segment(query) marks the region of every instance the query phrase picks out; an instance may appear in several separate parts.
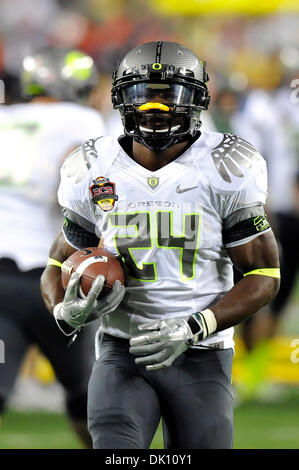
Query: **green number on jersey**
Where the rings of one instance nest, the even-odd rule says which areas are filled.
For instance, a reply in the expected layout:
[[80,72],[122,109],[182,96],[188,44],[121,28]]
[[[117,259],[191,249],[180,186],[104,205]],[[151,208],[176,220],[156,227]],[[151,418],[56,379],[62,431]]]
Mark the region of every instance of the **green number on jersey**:
[[157,245],[162,248],[175,249],[180,249],[180,271],[181,279],[184,281],[193,279],[195,275],[195,262],[199,241],[199,237],[201,220],[201,216],[198,214],[184,214],[183,223],[183,235],[173,235],[173,212],[169,211],[162,212],[158,211],[157,214]]
[[[138,212],[118,214],[110,214],[109,219],[111,226],[120,228],[114,239],[117,250],[124,260],[129,270],[130,276],[137,280],[145,282],[152,282],[157,280],[156,262],[145,262],[138,264],[133,254],[133,250],[151,250],[154,246],[164,249],[175,249],[180,250],[180,275],[182,280],[185,281],[193,279],[195,275],[195,262],[199,241],[201,218],[201,214],[184,214],[183,223],[183,235],[173,235],[173,213],[170,211],[159,211],[154,214],[147,212]],[[156,238],[153,234],[153,228],[152,218],[155,217],[156,223]],[[125,234],[121,235],[121,229],[125,229]]]
[[[126,228],[126,235],[122,236],[118,234],[115,237],[116,248],[125,261],[125,262],[129,269],[131,277],[143,281],[155,281],[157,278],[156,267],[156,263],[144,263],[140,266],[135,259],[132,250],[148,250],[153,248],[153,241],[151,237],[151,217],[149,212],[133,212],[135,213],[111,214],[109,218],[111,225],[115,227]],[[133,235],[127,234],[131,227],[135,232]]]

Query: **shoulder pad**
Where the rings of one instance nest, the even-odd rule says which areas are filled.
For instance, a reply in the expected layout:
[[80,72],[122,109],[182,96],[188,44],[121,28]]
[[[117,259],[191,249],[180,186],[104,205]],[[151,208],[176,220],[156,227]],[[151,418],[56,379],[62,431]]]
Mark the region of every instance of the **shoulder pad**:
[[95,146],[96,139],[90,139],[83,144],[72,152],[68,156],[65,160],[61,170],[61,174],[67,178],[75,178],[74,182],[77,183],[83,180],[88,171],[91,167],[98,156]]
[[224,181],[231,183],[231,179],[230,174],[231,174],[237,177],[245,177],[242,168],[247,169],[258,165],[263,159],[255,147],[238,136],[229,134],[223,134],[223,141],[216,147],[215,147],[211,153],[212,159],[219,174]]

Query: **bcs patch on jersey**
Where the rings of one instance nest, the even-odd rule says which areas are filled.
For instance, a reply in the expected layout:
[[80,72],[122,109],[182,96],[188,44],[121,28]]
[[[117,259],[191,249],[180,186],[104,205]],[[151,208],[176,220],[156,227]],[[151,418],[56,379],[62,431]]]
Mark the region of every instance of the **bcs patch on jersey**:
[[92,202],[100,206],[101,209],[106,212],[112,210],[115,204],[119,197],[115,194],[115,183],[109,181],[109,179],[101,176],[93,180],[93,185],[89,187],[91,194],[92,198]]

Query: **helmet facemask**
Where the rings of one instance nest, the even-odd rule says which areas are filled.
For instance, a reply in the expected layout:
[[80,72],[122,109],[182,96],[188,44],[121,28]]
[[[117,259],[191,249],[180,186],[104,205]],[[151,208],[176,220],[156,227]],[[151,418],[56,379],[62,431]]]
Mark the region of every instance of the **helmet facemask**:
[[119,109],[126,134],[135,140],[156,151],[161,151],[179,142],[189,140],[197,134],[201,124],[200,119],[201,110],[208,108],[209,96],[206,84],[208,77],[205,68],[205,64],[194,53],[184,46],[175,42],[163,41],[154,41],[137,46],[126,54],[113,74],[112,102],[114,109]]
[[163,150],[177,143],[188,139],[196,134],[201,124],[200,118],[200,114],[202,107],[202,97],[206,96],[207,92],[204,88],[180,81],[159,81],[139,81],[122,87],[120,91],[122,103],[118,107],[122,117],[125,133],[152,150],[159,151]]

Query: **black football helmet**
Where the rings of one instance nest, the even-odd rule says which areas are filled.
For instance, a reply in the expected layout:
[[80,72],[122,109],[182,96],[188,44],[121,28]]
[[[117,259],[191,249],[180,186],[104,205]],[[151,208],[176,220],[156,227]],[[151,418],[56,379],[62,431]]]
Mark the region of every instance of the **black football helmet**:
[[205,68],[205,64],[189,49],[177,43],[162,41],[146,43],[136,47],[125,56],[113,74],[112,101],[114,109],[119,109],[124,127],[125,134],[133,138],[152,150],[161,151],[177,143],[188,139],[196,135],[201,125],[200,117],[201,111],[208,108],[210,98],[207,87],[208,75]]
[[79,50],[75,50],[62,48],[49,47],[30,55],[26,56],[23,60],[21,74],[21,81],[22,93],[25,98],[31,98],[35,96],[40,96],[47,95],[61,100],[77,102],[84,102],[90,92],[98,83],[98,73],[92,57]]

